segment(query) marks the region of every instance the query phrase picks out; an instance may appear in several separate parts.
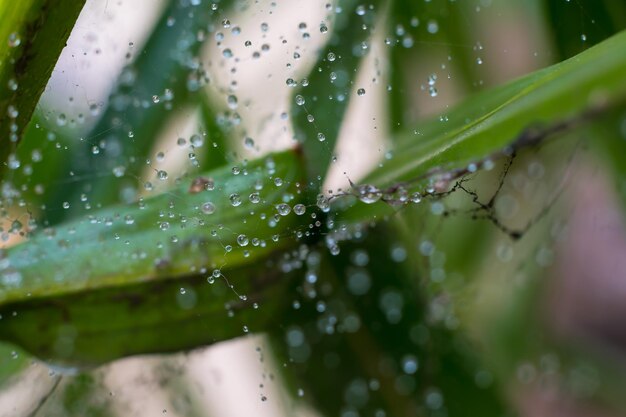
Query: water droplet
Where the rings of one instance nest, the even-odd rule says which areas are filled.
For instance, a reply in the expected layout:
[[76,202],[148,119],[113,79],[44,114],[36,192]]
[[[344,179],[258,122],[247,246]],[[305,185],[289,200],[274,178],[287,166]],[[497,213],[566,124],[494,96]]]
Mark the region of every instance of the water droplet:
[[277,212],[282,216],[286,216],[291,212],[291,208],[288,204],[284,203],[283,203],[276,205]]
[[357,91],[357,95],[360,96],[366,95],[365,94],[366,92],[364,88],[359,88]]
[[156,104],[160,102],[160,99],[158,95],[153,95],[152,98],[152,102]]
[[229,196],[229,198],[230,202],[233,207],[237,207],[237,206],[241,205],[242,202],[240,197],[239,194],[235,193],[234,193]]
[[211,202],[205,202],[202,206],[202,212],[205,214],[209,214],[209,215],[214,213],[216,209],[215,205]]
[[157,176],[159,180],[167,180],[168,176],[168,173],[166,171],[162,170],[158,170],[157,172]]
[[318,194],[316,204],[318,208],[319,208],[324,212],[328,212],[330,209],[330,203],[328,199],[322,194]]
[[371,204],[377,202],[382,196],[382,191],[376,187],[370,184],[365,184],[361,185],[355,186],[355,190],[360,201],[361,201],[367,204]]
[[248,245],[249,244],[249,240],[247,236],[245,234],[241,234],[237,236],[237,241],[238,245],[243,247]]
[[204,141],[203,137],[197,134],[193,134],[190,138],[190,141],[191,145],[197,148],[200,147],[202,147],[204,143]]
[[252,193],[249,195],[249,199],[251,203],[256,204],[260,202],[261,200],[259,193],[255,192],[256,193]]
[[438,22],[435,20],[430,20],[427,25],[427,31],[431,34],[435,34],[438,32],[439,28]]
[[10,34],[8,38],[8,45],[10,48],[14,48],[19,46],[21,43],[21,39],[18,33],[14,32]]
[[324,142],[326,139],[325,135],[321,132],[317,134],[317,138],[320,142]]
[[170,225],[169,222],[162,222],[159,224],[159,228],[164,231],[169,229]]
[[238,105],[238,101],[236,96],[234,95],[229,95],[227,99],[228,107],[232,110],[233,110],[237,109]]
[[305,104],[305,98],[301,95],[296,95],[295,97],[295,101],[298,106],[301,106]]
[[321,24],[320,25],[320,32],[323,33],[323,34],[328,32],[328,27],[323,23]]
[[12,119],[16,119],[18,117],[19,113],[19,112],[13,105],[9,105],[7,109],[7,113],[8,117]]
[[412,355],[407,355],[402,358],[401,364],[402,362],[402,369],[404,373],[411,375],[415,374],[418,369],[418,365],[419,365],[418,361],[416,357]]
[[123,177],[125,173],[126,167],[122,165],[114,167],[112,171],[114,176],[117,178]]
[[62,113],[57,116],[56,122],[58,126],[65,126],[67,123],[67,119],[65,114],[63,113]]
[[244,140],[244,146],[248,149],[253,149],[255,144],[254,140],[252,138],[248,137],[247,136]]
[[299,216],[305,214],[306,210],[306,206],[303,204],[296,204],[293,208],[294,213]]
[[420,193],[418,192],[413,192],[410,197],[410,201],[414,203],[418,203],[422,201],[421,200],[422,198]]

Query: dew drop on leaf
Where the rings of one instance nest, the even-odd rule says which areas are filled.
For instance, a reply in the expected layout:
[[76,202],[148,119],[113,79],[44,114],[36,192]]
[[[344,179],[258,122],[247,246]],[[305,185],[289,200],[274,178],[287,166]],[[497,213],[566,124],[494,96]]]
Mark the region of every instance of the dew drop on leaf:
[[209,215],[214,213],[216,209],[215,205],[211,202],[205,202],[202,206],[202,212],[205,214],[209,214]]
[[249,195],[249,199],[251,203],[256,204],[260,202],[261,200],[259,193],[255,192]]
[[241,234],[237,236],[237,241],[238,245],[243,247],[248,245],[249,244],[249,240],[247,236],[245,234]]
[[276,205],[277,212],[282,216],[286,216],[291,212],[291,208],[288,204],[284,203],[283,203]]
[[293,208],[294,213],[299,216],[305,214],[306,210],[306,206],[303,204],[296,204]]
[[18,33],[14,32],[8,36],[7,44],[8,43],[9,48],[14,48],[18,47],[21,43],[21,39]]
[[242,202],[240,197],[239,194],[235,193],[232,193],[229,197],[230,202],[233,207],[237,207],[237,206],[241,205]]

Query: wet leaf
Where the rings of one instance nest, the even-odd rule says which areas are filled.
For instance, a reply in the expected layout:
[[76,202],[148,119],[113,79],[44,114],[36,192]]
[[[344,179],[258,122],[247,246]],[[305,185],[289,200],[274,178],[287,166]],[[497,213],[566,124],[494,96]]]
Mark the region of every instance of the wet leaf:
[[[419,180],[421,176],[426,177],[435,168],[445,171],[465,168],[472,163],[478,163],[494,153],[498,153],[516,141],[530,144],[527,138],[534,137],[534,132],[550,131],[561,124],[570,129],[586,121],[590,113],[600,113],[607,108],[623,106],[626,95],[626,83],[622,77],[626,67],[626,32],[623,32],[566,61],[538,71],[507,84],[474,96],[437,118],[418,123],[411,132],[406,132],[399,137],[391,160],[365,178],[362,182],[374,184],[382,189],[403,181]],[[421,185],[423,191],[427,182],[422,180]]]
[[5,162],[8,156],[14,149],[28,123],[72,28],[82,8],[84,1],[60,0],[25,0],[17,2],[3,1],[0,5],[0,66],[0,161]]
[[301,199],[298,185],[304,178],[299,154],[288,151],[243,165],[237,175],[229,168],[222,168],[197,177],[185,179],[176,189],[131,205],[111,207],[60,226],[39,231],[25,243],[3,252],[1,285],[0,338],[16,343],[44,360],[80,364],[93,364],[136,353],[172,351],[189,348],[245,334],[243,325],[254,331],[263,330],[281,299],[274,295],[284,282],[279,268],[266,264],[275,251],[293,246],[297,242],[292,236],[298,228],[297,217],[293,212],[287,215],[278,215],[277,204],[294,205]]
[[325,36],[330,37],[326,46],[320,52],[319,57],[310,74],[304,79],[299,81],[300,86],[292,98],[291,110],[296,137],[303,147],[308,173],[309,180],[319,188],[330,164],[341,125],[350,101],[358,90],[354,84],[359,66],[363,59],[369,52],[373,28],[378,24],[377,19],[379,15],[380,1],[370,1],[365,5],[353,0],[341,0],[335,7],[336,12],[330,25],[331,29]]

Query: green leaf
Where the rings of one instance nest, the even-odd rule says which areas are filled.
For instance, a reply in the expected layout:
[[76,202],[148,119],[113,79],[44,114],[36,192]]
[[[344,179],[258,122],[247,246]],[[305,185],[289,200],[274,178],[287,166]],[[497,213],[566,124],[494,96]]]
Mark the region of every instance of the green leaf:
[[[225,167],[195,178],[183,180],[181,185],[170,191],[131,205],[114,207],[94,213],[58,227],[45,229],[22,244],[7,250],[2,254],[2,271],[0,281],[0,338],[15,343],[46,361],[94,364],[136,353],[176,351],[242,335],[244,324],[252,331],[262,330],[271,318],[271,311],[282,304],[276,293],[285,283],[278,268],[262,267],[276,250],[289,248],[298,242],[292,236],[298,228],[298,216],[292,211],[287,215],[281,215],[277,205],[286,202],[293,206],[301,199],[299,185],[305,179],[300,156],[291,150],[240,166],[241,172],[237,175]],[[259,201],[249,197],[251,193],[259,193]]]
[[205,129],[208,134],[208,141],[210,142],[205,145],[207,150],[202,152],[200,168],[212,169],[233,162],[229,156],[229,152],[232,146],[232,139],[231,131],[224,126],[219,122],[218,117],[214,110],[214,106],[207,94],[201,94],[198,100],[203,124]]
[[[530,136],[544,127],[547,131],[567,121],[565,128],[573,128],[577,122],[584,122],[592,112],[600,112],[609,107],[622,106],[626,97],[626,82],[623,75],[626,71],[626,32],[623,32],[568,60],[541,70],[502,86],[477,95],[439,117],[417,124],[411,133],[405,133],[398,138],[393,158],[382,167],[373,171],[363,182],[374,184],[381,188],[416,179],[427,174],[434,168],[446,170],[462,169],[472,162],[478,162],[512,144],[525,135]],[[419,183],[424,190],[426,180]]]
[[[303,147],[308,173],[308,179],[319,188],[322,183],[332,159],[333,152],[347,107],[357,89],[354,83],[359,65],[369,49],[370,36],[378,15],[380,0],[370,1],[366,5],[354,0],[340,0],[334,8],[341,11],[336,13],[332,22],[325,24],[332,30],[325,35],[331,37],[325,48],[321,50],[317,61],[308,77],[306,85],[301,81],[302,87],[298,89],[292,98],[292,115],[296,137]],[[310,30],[323,30],[317,27]]]
[[84,0],[27,0],[14,2],[9,0],[3,0],[0,5],[0,69],[0,161],[5,162],[8,156],[14,149],[30,119],[65,43],[84,3]]

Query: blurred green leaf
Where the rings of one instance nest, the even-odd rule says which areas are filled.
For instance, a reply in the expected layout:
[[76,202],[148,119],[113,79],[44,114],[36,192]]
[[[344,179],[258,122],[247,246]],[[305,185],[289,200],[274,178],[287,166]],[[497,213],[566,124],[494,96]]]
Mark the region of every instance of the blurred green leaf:
[[205,146],[209,149],[204,151],[200,157],[202,160],[199,166],[202,169],[213,169],[232,162],[229,153],[232,147],[232,139],[231,131],[218,120],[218,116],[214,110],[214,106],[207,94],[200,94],[199,100],[199,104],[202,121],[205,130],[208,134],[208,142]]
[[445,56],[454,56],[454,60],[445,64],[457,68],[459,77],[464,85],[469,88],[476,84],[478,78],[475,52],[472,47],[476,44],[475,33],[469,26],[473,25],[472,14],[468,14],[469,2],[452,2],[445,0],[436,0],[428,2],[409,2],[401,0],[394,0],[391,4],[388,33],[385,41],[389,49],[389,65],[390,79],[388,95],[389,105],[390,128],[393,133],[401,132],[414,123],[410,114],[415,111],[414,97],[420,85],[428,90],[422,93],[437,96],[436,83],[436,74],[430,75],[431,79],[417,80],[415,74],[419,68],[430,67],[438,68],[441,64],[432,61]]
[[[101,118],[88,135],[83,146],[75,148],[65,169],[76,173],[76,180],[49,204],[58,207],[65,201],[78,201],[80,194],[86,193],[95,205],[105,206],[123,201],[120,195],[123,185],[130,182],[135,186],[135,180],[145,167],[145,163],[159,133],[169,120],[173,110],[184,107],[194,95],[205,94],[203,87],[208,81],[208,76],[198,55],[204,39],[214,30],[214,24],[231,4],[230,0],[215,2],[218,7],[213,9],[207,0],[200,1],[196,4],[179,0],[171,0],[169,5],[164,11],[142,51],[133,62],[126,66],[119,77],[117,86],[111,96],[109,104]],[[75,214],[75,209],[50,213],[49,220],[53,225]],[[112,173],[116,167],[124,167],[124,175],[120,177]],[[102,151],[94,154],[93,147]]]
[[552,33],[558,51],[561,59],[569,58],[621,31],[626,29],[626,2],[610,0],[579,0],[573,1],[545,0],[544,3],[549,24],[547,26]]
[[18,1],[2,0],[0,5],[0,67],[0,159],[4,164],[9,155],[14,149],[28,123],[66,41],[84,4],[84,0],[28,0]]
[[309,181],[314,185],[313,196],[321,185],[332,160],[335,146],[345,113],[350,101],[358,90],[354,84],[357,74],[358,67],[370,49],[371,34],[378,21],[380,1],[376,0],[363,4],[355,0],[339,0],[334,8],[341,11],[335,14],[333,21],[325,23],[311,30],[320,31],[330,38],[326,46],[320,52],[319,57],[307,79],[299,81],[300,87],[292,97],[291,111],[296,137],[302,145],[306,163]]
[[[415,267],[420,263],[416,257],[406,258],[408,248],[398,236],[399,228],[387,223],[355,232],[362,237],[341,242],[341,254],[334,256],[312,252],[306,264],[322,255],[320,270],[309,270],[296,289],[298,307],[286,314],[283,332],[275,335],[275,345],[282,346],[290,364],[287,370],[295,374],[295,385],[303,390],[305,399],[311,401],[326,415],[338,415],[346,411],[361,412],[380,410],[388,415],[415,416],[446,414],[452,416],[468,415],[501,416],[503,411],[501,401],[495,389],[482,381],[476,382],[475,375],[484,370],[473,353],[475,347],[468,344],[461,333],[449,330],[429,312],[431,300],[425,298],[424,287],[426,282]],[[329,374],[333,374],[333,384],[327,383]]]

